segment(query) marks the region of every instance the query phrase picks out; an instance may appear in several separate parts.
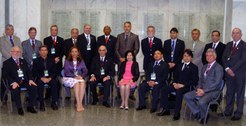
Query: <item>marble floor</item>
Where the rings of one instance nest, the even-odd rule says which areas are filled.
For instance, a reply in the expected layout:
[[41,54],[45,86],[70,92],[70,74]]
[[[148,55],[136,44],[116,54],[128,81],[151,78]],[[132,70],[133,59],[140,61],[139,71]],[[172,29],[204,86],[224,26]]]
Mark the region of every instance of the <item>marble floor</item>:
[[[33,114],[25,112],[25,116],[19,116],[15,108],[12,114],[9,110],[9,105],[7,106],[1,107],[0,112],[0,126],[164,126],[162,125],[169,126],[194,126],[201,125],[196,121],[188,119],[184,119],[182,115],[180,120],[176,121],[172,121],[172,116],[159,117],[154,114],[150,114],[148,109],[140,111],[136,111],[133,106],[135,106],[133,101],[130,102],[130,108],[128,111],[119,109],[119,105],[118,105],[120,101],[116,101],[115,107],[106,108],[99,103],[95,106],[89,105],[85,107],[85,111],[81,112],[76,112],[74,108],[73,101],[67,100],[64,108],[60,107],[58,111],[53,111],[51,108],[49,103],[46,104],[46,112],[38,112],[38,114]],[[216,113],[210,112],[210,117],[209,121],[207,125],[212,126],[246,126],[246,117],[245,114],[240,121],[232,122],[229,118],[225,120],[221,117],[218,117]]]

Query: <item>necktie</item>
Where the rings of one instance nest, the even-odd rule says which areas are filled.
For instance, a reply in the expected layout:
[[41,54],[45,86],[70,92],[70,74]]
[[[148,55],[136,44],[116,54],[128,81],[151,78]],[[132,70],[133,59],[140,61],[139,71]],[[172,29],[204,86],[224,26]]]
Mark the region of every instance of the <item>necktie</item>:
[[154,67],[158,65],[158,61],[155,61],[153,68]]
[[149,41],[150,48],[152,48],[153,45],[152,38],[150,38]]
[[234,42],[233,47],[231,49],[231,53],[232,55],[235,54],[235,53],[237,50],[236,42]]
[[171,44],[172,52],[174,52],[174,41],[172,41]]
[[211,65],[211,64],[209,64],[208,63],[207,68],[205,72],[205,77],[210,69]]
[[54,36],[53,39],[53,45],[56,46],[56,40]]
[[86,36],[87,44],[89,44],[89,36],[88,35]]
[[35,48],[35,44],[33,39],[32,41],[32,48],[34,51]]
[[125,38],[125,42],[129,41],[128,40],[128,35],[126,35]]
[[216,45],[214,42],[212,48],[215,49]]
[[12,36],[10,36],[10,41],[12,46],[14,46],[14,42]]
[[19,59],[16,59],[16,63],[19,68]]
[[108,36],[106,36],[105,41],[107,45],[108,43]]
[[174,54],[175,42],[173,40],[171,43],[171,60],[173,63],[174,59]]
[[187,66],[187,64],[185,62],[182,68],[182,72]]

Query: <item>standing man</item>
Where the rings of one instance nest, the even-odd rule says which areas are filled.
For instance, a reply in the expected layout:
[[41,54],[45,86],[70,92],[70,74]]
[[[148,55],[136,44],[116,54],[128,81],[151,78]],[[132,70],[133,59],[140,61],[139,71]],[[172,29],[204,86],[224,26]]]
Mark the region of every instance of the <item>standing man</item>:
[[204,51],[205,43],[199,40],[200,34],[200,30],[198,29],[193,29],[191,33],[192,40],[191,42],[187,42],[186,45],[187,45],[186,48],[191,49],[193,53],[193,58],[192,62],[198,67],[199,71],[199,73],[201,73],[201,69],[203,66],[202,59],[201,59],[203,51]]
[[127,21],[125,22],[124,23],[124,32],[120,34],[117,36],[117,40],[115,50],[116,55],[118,59],[118,63],[120,64],[121,62],[125,61],[124,54],[125,56],[126,51],[130,50],[134,51],[135,57],[138,54],[140,46],[139,38],[138,35],[135,34],[131,32],[131,27],[132,29],[131,22]]
[[39,46],[40,48],[42,44],[41,41],[35,39],[37,32],[36,28],[34,27],[30,27],[28,31],[29,37],[30,38],[22,42],[23,53],[23,57],[26,61],[31,71],[32,67],[34,58],[35,59],[39,56],[39,52],[38,54]]
[[64,53],[66,57],[67,58],[69,54],[69,52],[71,48],[71,47],[79,45],[77,43],[79,32],[80,31],[76,28],[72,28],[71,31],[71,38],[64,40]]
[[97,47],[98,49],[101,45],[105,45],[107,47],[107,51],[108,51],[107,55],[112,58],[115,63],[117,61],[115,55],[115,47],[117,39],[117,38],[109,34],[111,33],[111,29],[108,25],[106,26],[105,26],[103,30],[104,34],[104,35],[98,37],[97,40]]
[[[84,27],[84,33],[83,33],[80,35],[78,37],[77,45],[84,60],[87,68],[89,69],[91,65],[92,59],[96,54],[97,51],[96,46],[97,42],[96,44],[96,38],[95,36],[91,34],[91,26],[89,24],[85,24]],[[89,72],[90,74],[90,71]]]
[[222,57],[224,50],[226,46],[226,45],[221,42],[220,39],[220,32],[216,30],[215,30],[213,31],[212,32],[211,36],[212,42],[207,44],[206,43],[202,56],[202,60],[203,64],[207,64],[206,57],[206,51],[210,48],[211,48],[215,49],[217,56],[216,60],[221,66],[222,64]]
[[141,46],[142,52],[144,56],[143,63],[143,68],[146,74],[149,64],[150,63],[154,61],[154,58],[153,58],[155,50],[162,50],[162,43],[161,39],[160,39],[156,37],[155,36],[155,27],[153,26],[148,26],[147,29],[147,37],[141,41]]
[[[240,120],[243,114],[245,91],[245,80],[246,60],[246,43],[241,39],[242,35],[241,29],[235,27],[232,31],[232,35],[233,41],[229,42],[226,46],[225,50],[223,54],[222,61],[223,62],[226,73],[225,72],[227,90],[226,91],[226,107],[224,113],[227,117],[232,115],[234,116],[230,119],[233,121]],[[237,109],[235,110],[233,114],[235,98],[235,93],[236,95],[236,105]]]
[[[62,68],[62,58],[64,54],[63,51],[64,47],[63,49],[63,43],[64,39],[58,36],[58,26],[56,25],[52,25],[50,28],[51,35],[50,36],[45,38],[44,41],[44,46],[45,44],[48,48],[48,57],[52,58],[53,59],[54,59],[56,66],[56,70],[57,68],[56,73],[57,71],[56,75],[59,76],[61,72]],[[46,92],[46,99],[49,99],[51,93],[49,88]],[[57,92],[59,95],[60,84],[58,84],[58,92]]]
[[[2,54],[2,62],[3,62],[9,58],[11,57],[10,50],[12,47],[17,46],[21,48],[21,43],[20,38],[14,35],[14,26],[10,24],[9,24],[5,26],[5,36],[4,34],[1,38],[0,36],[0,51]],[[1,85],[1,100],[4,105],[6,104],[7,98],[8,97],[2,98],[4,97],[4,93],[6,89],[4,85],[3,84],[2,82]],[[1,79],[1,75],[0,77]],[[2,66],[1,67],[2,69]]]
[[178,66],[181,62],[183,53],[185,48],[185,44],[184,41],[177,38],[178,36],[178,29],[174,27],[170,31],[170,38],[172,38],[165,41],[164,42],[163,54],[165,62],[167,62],[169,65],[169,70],[170,68],[169,75],[170,73],[168,83],[170,83],[172,79],[173,70],[174,70],[176,66]]

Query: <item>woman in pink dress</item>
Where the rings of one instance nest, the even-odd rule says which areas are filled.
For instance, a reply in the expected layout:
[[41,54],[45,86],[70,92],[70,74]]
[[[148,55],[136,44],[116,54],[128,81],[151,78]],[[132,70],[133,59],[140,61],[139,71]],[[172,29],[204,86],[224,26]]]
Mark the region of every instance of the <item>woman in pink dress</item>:
[[122,102],[120,108],[121,109],[129,110],[128,109],[128,101],[130,93],[130,89],[136,87],[136,83],[139,77],[139,66],[137,62],[133,51],[127,51],[125,55],[125,61],[121,63],[119,71],[119,76],[118,80],[121,80],[119,81],[120,91]]

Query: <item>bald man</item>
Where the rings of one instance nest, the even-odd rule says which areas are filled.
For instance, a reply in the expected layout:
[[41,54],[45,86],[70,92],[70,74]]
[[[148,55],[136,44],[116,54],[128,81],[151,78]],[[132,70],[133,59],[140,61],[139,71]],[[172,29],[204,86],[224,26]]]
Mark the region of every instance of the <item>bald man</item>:
[[[231,120],[234,121],[240,120],[243,114],[244,101],[245,93],[245,81],[246,61],[246,43],[241,39],[242,35],[242,31],[238,28],[234,28],[232,31],[232,35],[233,41],[227,43],[224,53],[223,52],[222,62],[224,66],[225,73],[226,87],[227,85],[226,96],[226,107],[224,113],[227,116],[232,116]],[[236,95],[236,111],[233,112],[234,105],[235,101],[235,93]]]

